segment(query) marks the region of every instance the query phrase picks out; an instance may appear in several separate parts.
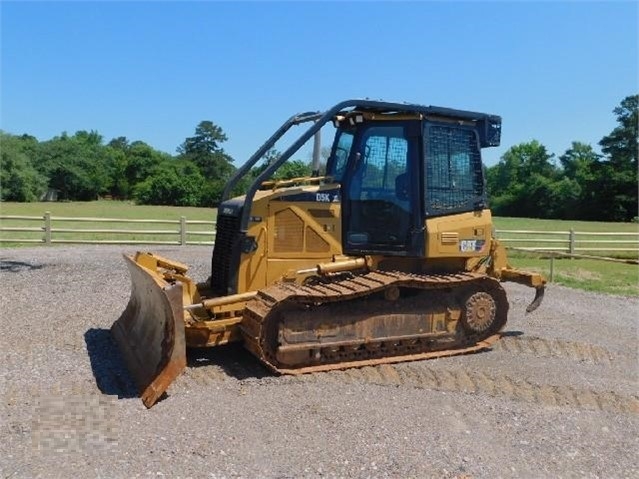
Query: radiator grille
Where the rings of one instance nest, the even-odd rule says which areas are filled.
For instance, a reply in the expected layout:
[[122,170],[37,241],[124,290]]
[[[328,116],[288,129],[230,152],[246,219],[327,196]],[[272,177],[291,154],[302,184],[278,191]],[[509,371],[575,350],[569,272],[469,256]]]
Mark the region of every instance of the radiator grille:
[[240,217],[219,215],[217,219],[216,228],[216,234],[212,262],[211,285],[212,290],[218,294],[224,295],[229,293],[229,286],[235,289],[237,285],[229,285],[230,278],[234,276],[230,273],[236,270],[239,265],[233,264],[233,246],[239,234],[240,221]]

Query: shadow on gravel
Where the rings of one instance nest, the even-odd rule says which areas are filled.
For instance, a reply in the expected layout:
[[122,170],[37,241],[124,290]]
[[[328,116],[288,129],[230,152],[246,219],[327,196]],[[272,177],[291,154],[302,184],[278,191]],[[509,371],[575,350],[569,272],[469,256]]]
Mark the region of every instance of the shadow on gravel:
[[0,258],[0,272],[7,272],[16,273],[27,270],[37,270],[41,269],[45,266],[41,264],[35,264],[27,262],[20,261],[8,260]]
[[128,372],[122,359],[116,344],[111,337],[110,330],[104,329],[91,328],[85,332],[84,337],[93,373],[98,387],[103,394],[112,395],[117,395],[119,399],[132,398],[138,397],[137,390],[133,379]]
[[[138,393],[134,380],[128,371],[118,349],[117,345],[112,338],[110,330],[106,329],[91,328],[85,332],[84,337],[93,373],[98,387],[103,394],[112,395],[117,395],[119,399],[138,398]],[[210,366],[217,366],[228,376],[241,380],[251,378],[263,378],[275,375],[266,368],[239,343],[215,347],[198,349],[187,349],[187,368],[196,368]]]
[[264,366],[249,352],[239,342],[227,345],[209,348],[187,350],[187,367],[200,367],[213,365],[222,369],[226,374],[239,380],[250,378],[255,378],[259,379],[275,375]]

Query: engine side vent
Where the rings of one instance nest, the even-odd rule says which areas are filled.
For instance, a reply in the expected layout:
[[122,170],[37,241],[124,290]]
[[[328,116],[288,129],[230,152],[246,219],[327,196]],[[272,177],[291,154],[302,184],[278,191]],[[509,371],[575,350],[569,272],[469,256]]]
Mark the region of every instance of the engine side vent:
[[306,252],[315,252],[322,253],[330,251],[330,247],[328,243],[317,233],[311,228],[307,226],[306,231]]
[[304,243],[304,223],[302,219],[297,216],[294,212],[289,209],[285,209],[275,214],[275,219],[274,251],[278,253],[289,252],[299,252],[303,251]]
[[456,232],[442,232],[440,238],[441,244],[446,245],[456,245],[459,241],[459,234]]

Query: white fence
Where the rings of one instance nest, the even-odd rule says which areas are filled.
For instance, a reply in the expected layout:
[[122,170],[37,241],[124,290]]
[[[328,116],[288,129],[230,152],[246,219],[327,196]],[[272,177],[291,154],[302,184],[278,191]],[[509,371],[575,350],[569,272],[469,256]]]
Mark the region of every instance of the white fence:
[[573,254],[584,253],[613,253],[625,256],[639,256],[639,229],[635,232],[591,232],[570,230],[566,231],[513,230],[496,230],[496,235],[505,245],[521,251],[543,251]]
[[[215,237],[215,221],[187,220],[184,216],[174,220],[73,217],[53,216],[47,211],[43,216],[0,215],[0,243],[24,244],[29,243],[50,245],[55,244],[147,244],[170,245],[212,245]],[[604,253],[634,257],[639,256],[639,229],[635,232],[592,232],[571,230],[565,231],[513,230],[496,230],[496,236],[507,246],[520,251],[542,251],[571,254],[588,253],[600,254]],[[91,225],[89,227],[70,227],[78,223]],[[105,227],[94,227],[100,225]]]
[[[48,212],[41,216],[0,215],[0,243],[22,244],[27,243],[38,243],[47,245],[58,244],[147,244],[170,245],[213,245],[215,233],[215,221],[188,220],[183,216],[176,220],[73,217],[53,216]],[[69,224],[78,223],[106,225],[111,227],[94,228],[70,228]],[[15,233],[27,233],[20,237]],[[31,223],[37,226],[24,226]],[[210,229],[201,229],[206,226]]]

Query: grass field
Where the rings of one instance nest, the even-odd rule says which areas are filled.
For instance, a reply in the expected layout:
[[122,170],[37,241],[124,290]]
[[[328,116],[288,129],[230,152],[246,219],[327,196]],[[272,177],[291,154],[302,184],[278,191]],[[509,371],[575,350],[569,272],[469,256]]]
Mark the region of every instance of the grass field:
[[[554,277],[553,282],[559,284],[589,291],[631,296],[639,296],[639,266],[635,264],[614,263],[591,259],[555,258],[553,262]],[[550,279],[551,260],[547,258],[536,258],[525,255],[511,254],[509,258],[511,265],[519,269],[542,273],[546,278]]]
[[[567,286],[591,291],[623,295],[639,296],[639,266],[632,264],[607,262],[593,259],[555,258],[553,262],[553,282]],[[623,233],[639,233],[639,224],[633,223],[571,221],[537,219],[496,217],[494,221],[496,230],[514,230],[555,231],[567,232],[572,229],[577,233],[577,247],[597,246],[587,241],[613,241],[612,237],[581,234],[585,232],[598,233],[618,232]],[[511,251],[509,255],[511,264],[518,268],[542,273],[546,278],[550,278],[551,259],[547,257]],[[589,254],[637,259],[637,237],[627,237],[628,243],[615,243],[613,247],[634,249],[636,252],[602,251],[584,251]],[[505,243],[510,238],[525,238],[529,241],[517,243],[516,247],[538,246],[540,241],[566,237],[561,235],[523,234],[500,234],[499,236]],[[560,243],[543,243],[544,247],[549,246],[567,246],[567,241]]]
[[11,215],[42,216],[46,210],[56,216],[101,217],[139,219],[177,219],[181,216],[185,216],[190,220],[215,220],[216,210],[211,208],[160,206],[136,205],[132,202],[110,201],[94,201],[90,202],[40,202],[26,203],[0,202],[0,215]]
[[[134,219],[159,219],[177,222],[173,224],[129,224],[105,223],[83,223],[64,221],[53,221],[53,229],[81,228],[88,229],[102,229],[121,228],[156,231],[160,230],[175,231],[174,235],[165,235],[137,233],[125,236],[140,241],[169,240],[177,242],[178,219],[184,215],[188,220],[215,221],[216,210],[211,208],[172,207],[160,206],[138,206],[128,202],[106,201],[90,202],[30,203],[0,203],[0,215],[41,216],[48,210],[52,216]],[[587,290],[617,294],[639,296],[639,265],[614,263],[585,259],[556,258],[553,265],[554,282],[568,286]],[[572,229],[578,232],[615,232],[638,233],[639,225],[630,223],[588,222],[496,217],[494,221],[497,230],[567,231]],[[515,267],[542,272],[547,278],[550,274],[550,258],[538,258],[530,253],[510,253],[511,262]],[[2,231],[0,238],[23,238],[42,239],[43,231],[25,232],[10,232]],[[2,220],[2,227],[42,227],[43,221],[33,222],[22,220]],[[124,235],[102,233],[82,233],[81,238],[91,240],[120,240]],[[549,235],[536,235],[526,234],[529,243],[517,243],[518,246],[534,245],[540,239],[548,239]],[[188,226],[188,231],[212,231],[213,225],[197,224]],[[213,241],[212,234],[205,236],[188,235],[188,241]],[[77,233],[55,233],[54,238],[63,239],[78,237]],[[606,254],[636,258],[636,252]],[[18,246],[14,243],[2,243],[3,247]],[[636,243],[629,242],[626,246],[637,249]],[[588,235],[579,238],[588,239]]]

